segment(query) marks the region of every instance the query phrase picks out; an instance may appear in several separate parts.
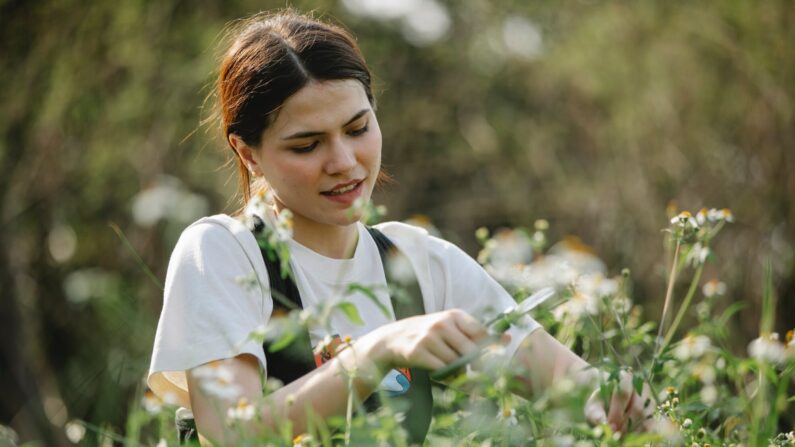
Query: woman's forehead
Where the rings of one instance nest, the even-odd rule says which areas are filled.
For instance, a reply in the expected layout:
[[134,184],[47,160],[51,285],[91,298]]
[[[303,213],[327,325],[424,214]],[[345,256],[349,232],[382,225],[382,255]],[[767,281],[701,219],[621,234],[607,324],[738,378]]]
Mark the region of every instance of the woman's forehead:
[[280,109],[276,118],[271,126],[266,130],[266,136],[271,130],[273,135],[277,138],[300,131],[317,131],[322,132],[338,128],[346,123],[361,110],[370,108],[370,104],[364,89],[360,82],[352,79],[346,80],[320,81],[312,81],[286,100]]

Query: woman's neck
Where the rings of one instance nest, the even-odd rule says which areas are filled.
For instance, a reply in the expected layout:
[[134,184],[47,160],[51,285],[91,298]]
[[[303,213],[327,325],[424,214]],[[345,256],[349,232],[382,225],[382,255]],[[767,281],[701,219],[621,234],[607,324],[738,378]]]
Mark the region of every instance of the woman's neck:
[[296,216],[293,221],[293,238],[301,244],[326,257],[338,259],[347,259],[353,257],[358,241],[358,237],[359,233],[356,222],[343,226],[322,224],[312,221],[306,220]]

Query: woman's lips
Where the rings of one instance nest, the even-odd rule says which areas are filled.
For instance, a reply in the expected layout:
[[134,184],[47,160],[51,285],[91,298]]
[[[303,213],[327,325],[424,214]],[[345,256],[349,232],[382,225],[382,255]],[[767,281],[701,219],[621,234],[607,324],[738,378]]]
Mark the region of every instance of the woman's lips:
[[358,198],[362,195],[364,180],[363,180],[343,186],[337,187],[330,191],[321,192],[321,195],[330,200],[336,202],[350,205]]

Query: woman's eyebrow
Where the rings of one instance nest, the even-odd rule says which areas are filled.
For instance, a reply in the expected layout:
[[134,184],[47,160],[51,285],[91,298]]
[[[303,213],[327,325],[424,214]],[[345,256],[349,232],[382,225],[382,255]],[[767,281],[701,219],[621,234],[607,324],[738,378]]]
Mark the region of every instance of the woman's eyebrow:
[[[322,134],[325,132],[317,131],[301,131],[282,138],[282,140],[287,140],[305,138],[317,136]],[[370,111],[369,107],[359,111],[351,118],[345,123],[340,127],[345,127],[354,122]]]

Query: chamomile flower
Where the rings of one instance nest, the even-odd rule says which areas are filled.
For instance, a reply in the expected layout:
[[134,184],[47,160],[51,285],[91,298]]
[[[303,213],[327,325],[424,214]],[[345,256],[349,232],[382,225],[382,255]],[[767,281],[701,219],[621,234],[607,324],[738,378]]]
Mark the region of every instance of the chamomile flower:
[[527,236],[523,232],[515,230],[507,230],[503,229],[496,232],[493,237],[486,242],[483,249],[478,256],[478,260],[484,263],[487,262],[498,269],[506,266],[525,265],[531,261],[533,256],[533,248]]
[[256,413],[256,407],[249,402],[246,398],[240,398],[237,403],[237,404],[231,407],[227,411],[227,419],[232,420],[248,421],[252,419]]
[[708,221],[709,211],[707,208],[701,208],[697,213],[695,217],[696,221],[701,226],[705,225]]
[[311,445],[313,439],[311,435],[307,434],[300,434],[293,438],[293,447],[298,447],[307,446]]
[[247,226],[252,229],[256,229],[263,225],[269,242],[273,245],[280,242],[284,243],[293,237],[292,222],[293,216],[291,211],[287,208],[277,212],[273,206],[274,201],[274,197],[271,191],[264,192],[260,191],[250,199],[244,211],[244,216]]
[[759,360],[765,361],[770,363],[777,364],[783,363],[787,358],[787,351],[783,343],[780,342],[777,333],[773,333],[769,334],[764,334],[754,340],[749,344],[748,349],[750,356]]
[[718,394],[717,388],[713,385],[707,385],[701,389],[700,394],[701,401],[705,404],[710,405],[714,404],[717,400]]
[[157,414],[161,411],[163,404],[162,400],[150,390],[146,390],[143,397],[141,401],[144,408],[147,412],[153,415]]
[[84,424],[81,421],[75,420],[65,423],[64,429],[67,439],[73,443],[77,444],[82,441],[86,433],[86,429]]
[[518,424],[518,420],[516,416],[516,412],[514,408],[507,407],[498,412],[496,417],[498,421],[507,423],[510,426],[515,426]]
[[598,272],[582,275],[575,281],[575,287],[584,293],[600,297],[613,295],[618,292],[619,284],[617,280],[612,278],[607,278],[602,274]]
[[695,366],[693,370],[693,376],[698,379],[703,383],[707,385],[714,383],[716,378],[716,372],[714,367],[709,364],[704,363],[700,363]]
[[676,216],[671,219],[670,223],[683,229],[690,228],[698,228],[699,226],[697,219],[688,211],[682,211]]
[[711,348],[711,343],[709,338],[703,335],[688,335],[678,344],[673,353],[676,358],[682,361],[699,358]]
[[406,256],[398,252],[392,252],[388,254],[386,261],[386,271],[389,278],[397,282],[397,283],[405,285],[415,283],[417,280],[412,265]]
[[726,284],[720,281],[713,279],[704,284],[702,288],[702,291],[705,297],[720,296],[725,295],[727,288]]
[[592,294],[588,294],[577,291],[568,301],[556,307],[553,311],[553,315],[557,321],[561,321],[568,316],[577,319],[587,315],[597,315],[599,312],[599,298]]
[[689,251],[686,259],[688,263],[694,266],[697,266],[705,263],[711,252],[709,247],[702,245],[701,242],[696,242]]
[[238,397],[242,391],[240,387],[233,382],[233,373],[231,369],[216,361],[207,364],[197,368],[192,373],[198,380],[202,389],[209,394],[225,400],[232,400]]
[[724,208],[719,210],[715,209],[710,209],[708,212],[708,219],[712,222],[716,222],[723,221],[730,222],[728,223],[734,222],[734,217],[730,209]]

